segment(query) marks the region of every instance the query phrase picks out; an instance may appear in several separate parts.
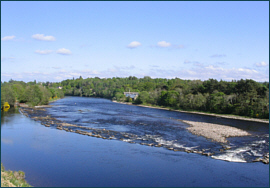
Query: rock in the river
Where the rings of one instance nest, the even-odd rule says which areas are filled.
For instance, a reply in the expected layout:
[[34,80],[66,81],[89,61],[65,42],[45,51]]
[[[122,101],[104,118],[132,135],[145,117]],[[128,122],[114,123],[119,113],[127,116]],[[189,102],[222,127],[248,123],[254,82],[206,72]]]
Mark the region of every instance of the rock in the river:
[[58,126],[57,129],[62,130],[64,129],[60,126]]
[[102,138],[102,136],[98,134],[96,137],[98,138]]
[[211,153],[207,152],[203,152],[202,155],[211,156]]
[[263,158],[259,158],[261,157],[255,159],[255,160],[252,161],[254,162],[261,162],[265,164],[269,164],[269,157],[268,159],[265,155]]
[[263,159],[259,158],[257,158],[252,161],[254,162],[259,162]]
[[263,157],[262,162],[266,164],[269,164],[269,153],[266,153]]
[[228,150],[232,148],[231,147],[226,145],[223,146],[224,150]]

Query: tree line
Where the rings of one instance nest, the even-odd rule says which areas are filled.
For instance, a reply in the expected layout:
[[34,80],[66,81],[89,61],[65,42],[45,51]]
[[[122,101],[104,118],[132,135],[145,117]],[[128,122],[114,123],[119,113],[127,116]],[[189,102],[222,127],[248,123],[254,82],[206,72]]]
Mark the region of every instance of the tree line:
[[[44,104],[48,102],[47,99],[54,96],[63,97],[63,95],[70,96],[99,97],[113,100],[131,102],[135,104],[142,104],[166,107],[183,110],[191,110],[223,114],[231,114],[259,118],[269,119],[269,82],[260,83],[250,79],[246,79],[227,81],[212,79],[203,81],[199,80],[185,80],[178,78],[171,79],[159,78],[154,79],[148,76],[141,78],[131,76],[124,78],[117,77],[109,78],[102,78],[96,77],[83,79],[81,76],[76,79],[69,79],[58,82],[35,83],[33,82],[26,83],[14,81],[2,84],[1,90],[6,98],[11,97],[23,102],[29,102],[35,104]],[[139,96],[134,100],[124,95],[127,91],[134,92],[138,92]],[[13,93],[14,97],[8,93]],[[2,95],[1,97],[1,105],[2,103]]]
[[2,83],[1,81],[1,109],[2,109],[5,102],[8,102],[11,107],[15,106],[17,102],[18,103],[26,103],[31,106],[44,105],[48,104],[50,100],[51,100],[64,97],[64,95],[63,91],[56,88],[45,86],[45,84],[43,83],[36,83],[36,81],[26,83],[22,81],[15,81],[11,79],[9,82],[6,82]]
[[[65,95],[75,96],[96,97],[106,98],[114,100],[132,102],[135,104],[141,104],[161,106],[184,110],[191,110],[223,114],[232,114],[257,118],[269,119],[269,82],[260,83],[250,79],[246,79],[227,81],[211,79],[205,81],[197,80],[183,80],[179,78],[171,79],[157,78],[153,79],[148,76],[141,78],[139,78],[132,76],[124,78],[115,77],[111,78],[101,78],[97,77],[84,79],[80,77],[76,79],[69,79],[56,83],[50,83],[55,87],[59,86],[63,87]],[[134,101],[128,97],[126,97],[123,93],[128,91],[133,92],[139,92],[139,97]]]

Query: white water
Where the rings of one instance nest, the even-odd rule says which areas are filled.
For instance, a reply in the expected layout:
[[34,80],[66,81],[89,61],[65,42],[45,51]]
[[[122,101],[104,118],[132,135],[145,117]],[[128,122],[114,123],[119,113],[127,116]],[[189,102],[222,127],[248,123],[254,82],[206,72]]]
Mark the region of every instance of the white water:
[[[261,157],[263,156],[260,150],[265,146],[266,142],[265,140],[260,140],[262,141],[254,141],[250,143],[250,144],[246,146],[233,149],[227,150],[226,149],[225,153],[220,155],[212,156],[212,158],[222,160],[233,162],[247,162],[245,159],[244,154],[252,155],[257,157]],[[257,149],[254,149],[255,148]]]

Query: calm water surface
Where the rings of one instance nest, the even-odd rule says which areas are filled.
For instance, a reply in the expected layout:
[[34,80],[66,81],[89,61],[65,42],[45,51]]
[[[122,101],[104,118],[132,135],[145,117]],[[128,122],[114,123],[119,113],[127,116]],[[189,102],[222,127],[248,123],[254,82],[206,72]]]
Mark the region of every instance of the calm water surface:
[[[255,156],[260,156],[269,149],[269,129],[267,125],[202,116],[119,104],[103,99],[68,97],[52,103],[53,107],[47,109],[47,113],[65,122],[95,129],[104,129],[109,130],[117,136],[125,134],[132,135],[127,139],[107,140],[58,130],[53,127],[46,127],[37,122],[30,119],[17,112],[4,113],[1,118],[1,160],[6,168],[12,170],[22,170],[26,172],[26,179],[32,186],[63,186],[67,187],[116,186],[142,186],[167,187],[174,186],[178,187],[191,186],[202,187],[206,186],[225,187],[232,186],[253,187],[257,186],[264,187],[269,187],[269,166],[262,163],[250,163],[249,160]],[[235,138],[230,140],[230,144],[234,152],[216,155],[219,160],[193,153],[177,152],[166,149],[166,147],[191,148],[208,148],[212,150],[217,150],[222,147],[221,145],[191,134],[184,129],[187,125],[176,119],[217,123],[233,126],[247,130],[254,135],[248,138]],[[150,142],[163,143],[164,147],[151,147],[138,144],[139,142]],[[127,143],[132,139],[136,144]],[[240,161],[238,162],[229,162],[223,160]],[[241,152],[236,152],[241,148]]]

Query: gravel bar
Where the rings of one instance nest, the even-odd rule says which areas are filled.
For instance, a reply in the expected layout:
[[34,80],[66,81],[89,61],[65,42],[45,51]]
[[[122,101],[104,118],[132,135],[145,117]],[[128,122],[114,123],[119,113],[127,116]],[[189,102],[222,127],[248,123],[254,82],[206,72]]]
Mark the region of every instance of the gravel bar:
[[222,143],[226,143],[229,141],[225,138],[232,137],[244,136],[248,136],[250,135],[248,132],[234,127],[216,124],[211,123],[199,122],[198,122],[183,120],[183,122],[191,126],[187,128],[187,130],[196,135],[205,137],[214,141]]

